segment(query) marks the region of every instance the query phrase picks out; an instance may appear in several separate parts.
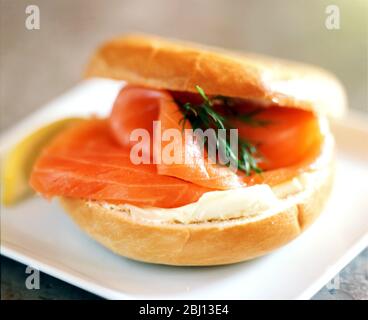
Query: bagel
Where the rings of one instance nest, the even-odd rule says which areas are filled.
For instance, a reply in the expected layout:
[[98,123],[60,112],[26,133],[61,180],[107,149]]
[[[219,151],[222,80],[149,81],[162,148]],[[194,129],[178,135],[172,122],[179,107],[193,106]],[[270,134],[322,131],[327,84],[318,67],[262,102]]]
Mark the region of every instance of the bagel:
[[[102,201],[64,196],[58,196],[62,205],[76,223],[92,238],[119,255],[144,262],[181,266],[204,266],[230,264],[255,258],[270,252],[296,238],[320,215],[332,189],[334,173],[334,144],[333,139],[327,124],[322,127],[323,143],[315,165],[276,185],[261,184],[233,190],[207,192],[195,202],[181,207],[170,208],[144,207],[127,203],[116,204]],[[146,35],[128,35],[111,40],[102,45],[92,57],[86,68],[85,77],[102,77],[125,81],[130,84],[151,88],[183,92],[195,92],[195,85],[199,84],[208,95],[218,95],[249,100],[262,106],[299,109],[311,112],[322,122],[327,123],[327,117],[340,117],[346,107],[345,93],[341,85],[333,75],[316,67],[252,54],[246,54]]]

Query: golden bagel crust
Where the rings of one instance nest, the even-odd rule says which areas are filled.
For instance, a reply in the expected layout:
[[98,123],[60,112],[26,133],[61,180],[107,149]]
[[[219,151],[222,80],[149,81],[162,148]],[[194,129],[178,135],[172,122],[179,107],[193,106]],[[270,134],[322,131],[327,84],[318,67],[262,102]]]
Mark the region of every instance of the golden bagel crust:
[[306,197],[275,214],[254,220],[245,218],[240,218],[222,221],[183,224],[179,223],[158,223],[134,220],[128,213],[111,209],[97,202],[90,202],[80,199],[60,198],[62,205],[77,224],[93,238],[117,254],[133,259],[153,263],[186,266],[203,266],[229,264],[247,260],[263,255],[287,243],[296,237],[318,217],[330,193],[333,177],[333,164],[320,168],[318,173],[325,178],[318,180],[308,192]]
[[116,38],[103,44],[92,57],[85,72],[85,77],[103,77],[122,80],[132,83],[155,88],[182,91],[195,92],[195,85],[200,85],[207,94],[259,100],[267,104],[271,103],[279,106],[303,109],[335,117],[341,116],[345,108],[345,94],[341,85],[333,75],[321,69],[307,65],[253,54],[243,54],[191,43],[168,40],[154,36],[142,35],[129,35]]

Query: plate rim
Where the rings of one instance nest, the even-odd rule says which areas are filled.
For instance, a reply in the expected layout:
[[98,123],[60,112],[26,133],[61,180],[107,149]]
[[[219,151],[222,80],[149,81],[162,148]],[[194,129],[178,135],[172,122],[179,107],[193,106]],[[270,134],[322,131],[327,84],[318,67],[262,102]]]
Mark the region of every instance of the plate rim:
[[[153,298],[143,297],[135,297],[113,289],[110,289],[100,284],[95,283],[75,274],[74,270],[63,270],[59,267],[45,261],[41,261],[35,257],[32,257],[32,253],[25,253],[15,247],[17,246],[6,241],[2,240],[0,247],[0,253],[4,256],[26,265],[34,268],[67,283],[92,293],[102,298],[114,300],[118,299],[131,300],[153,300]],[[335,263],[324,272],[303,291],[292,299],[294,300],[309,300],[330,280],[335,276],[350,262],[368,246],[368,233],[360,237]],[[181,300],[184,298],[174,299],[175,300]],[[67,269],[69,267],[63,266]],[[243,299],[235,299],[239,300]]]

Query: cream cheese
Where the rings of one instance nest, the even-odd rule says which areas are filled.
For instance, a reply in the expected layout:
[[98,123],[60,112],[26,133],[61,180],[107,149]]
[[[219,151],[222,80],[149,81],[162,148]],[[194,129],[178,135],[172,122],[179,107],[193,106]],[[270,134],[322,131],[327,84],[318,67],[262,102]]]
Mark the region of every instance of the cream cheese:
[[274,207],[279,204],[280,200],[276,196],[268,185],[263,184],[250,187],[223,191],[214,191],[205,193],[198,201],[181,207],[168,209],[162,208],[142,208],[128,204],[118,206],[119,208],[129,212],[133,218],[148,220],[153,220],[163,222],[174,222],[189,223],[213,220],[224,220],[234,218],[257,215]]

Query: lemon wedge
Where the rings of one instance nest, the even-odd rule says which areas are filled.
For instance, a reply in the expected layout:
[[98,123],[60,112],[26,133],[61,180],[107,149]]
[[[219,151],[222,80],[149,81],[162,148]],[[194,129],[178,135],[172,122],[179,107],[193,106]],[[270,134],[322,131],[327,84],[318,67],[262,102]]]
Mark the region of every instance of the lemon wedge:
[[1,203],[6,206],[14,205],[33,193],[29,185],[29,178],[34,163],[42,149],[51,139],[68,126],[79,121],[83,120],[79,118],[65,118],[46,125],[38,129],[27,136],[15,145],[11,149],[2,159],[1,174],[1,187],[2,191],[1,198]]

